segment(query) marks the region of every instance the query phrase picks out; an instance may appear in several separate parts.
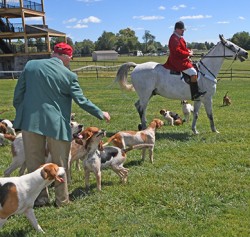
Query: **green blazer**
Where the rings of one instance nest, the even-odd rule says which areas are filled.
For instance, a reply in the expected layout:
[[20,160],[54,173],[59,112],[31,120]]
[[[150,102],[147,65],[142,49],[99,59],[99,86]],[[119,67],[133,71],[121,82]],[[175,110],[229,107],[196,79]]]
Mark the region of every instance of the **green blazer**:
[[14,122],[14,126],[15,128],[51,137],[60,140],[71,141],[72,139],[70,124],[70,119],[72,104],[72,99],[83,109],[99,119],[104,119],[103,113],[100,109],[84,96],[77,79],[77,75],[64,66],[62,61],[55,57],[48,59],[32,60],[28,61],[24,69],[17,82],[14,93],[13,104],[16,110],[16,116]]

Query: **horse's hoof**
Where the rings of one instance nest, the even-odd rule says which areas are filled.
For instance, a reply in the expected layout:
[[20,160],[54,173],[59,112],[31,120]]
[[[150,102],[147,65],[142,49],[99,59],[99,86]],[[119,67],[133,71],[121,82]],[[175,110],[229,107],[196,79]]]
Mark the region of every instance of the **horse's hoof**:
[[138,130],[141,131],[142,129],[142,124],[138,124]]

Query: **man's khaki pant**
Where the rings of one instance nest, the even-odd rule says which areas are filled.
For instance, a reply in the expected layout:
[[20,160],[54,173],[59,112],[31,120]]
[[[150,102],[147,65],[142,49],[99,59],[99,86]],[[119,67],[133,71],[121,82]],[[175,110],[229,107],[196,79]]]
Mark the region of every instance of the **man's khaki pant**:
[[[66,174],[64,178],[65,183],[61,183],[55,180],[55,199],[56,197],[55,203],[57,206],[61,206],[69,202],[69,195],[68,191],[67,178],[69,174],[68,163],[70,149],[71,143],[66,141],[58,140],[31,132],[23,131],[22,132],[26,163],[27,169],[29,173],[35,170],[45,163],[46,147],[46,140],[49,151],[51,155],[52,162],[60,166],[65,168]],[[48,191],[45,188],[40,194],[37,199],[37,204],[49,203]]]

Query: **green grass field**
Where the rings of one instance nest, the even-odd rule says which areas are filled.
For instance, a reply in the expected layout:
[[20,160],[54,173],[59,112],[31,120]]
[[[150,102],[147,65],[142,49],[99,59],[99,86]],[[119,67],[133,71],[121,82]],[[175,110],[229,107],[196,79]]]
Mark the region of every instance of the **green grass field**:
[[[125,165],[130,170],[128,182],[125,186],[120,183],[117,175],[112,170],[103,170],[102,175],[102,192],[97,192],[95,177],[91,175],[91,191],[87,194],[84,189],[84,173],[73,168],[73,177],[69,189],[74,201],[66,207],[58,209],[53,206],[54,190],[50,188],[51,200],[51,206],[35,209],[38,221],[49,237],[99,236],[104,237],[116,236],[161,237],[166,236],[191,237],[198,236],[213,237],[222,236],[243,237],[250,236],[250,130],[249,121],[250,79],[240,78],[232,80],[222,79],[218,83],[213,105],[215,124],[220,133],[216,134],[211,132],[208,120],[202,105],[197,125],[200,134],[196,136],[191,133],[191,122],[178,127],[171,127],[167,125],[157,131],[154,158],[155,163],[151,164],[148,159],[141,163],[140,151],[130,151]],[[136,130],[139,122],[139,117],[134,107],[137,97],[135,93],[126,93],[121,91],[111,78],[92,79],[80,77],[79,81],[86,96],[104,110],[110,112],[112,118],[109,124],[98,120],[83,111],[74,104],[73,110],[76,114],[76,120],[86,126],[96,126],[107,130],[108,135],[120,130]],[[6,224],[0,231],[0,237],[43,236],[36,233],[24,216],[15,216],[10,218]],[[13,119],[15,111],[12,105],[13,92],[17,80],[0,80],[0,111],[8,110],[0,116],[4,118]],[[163,107],[182,115],[180,101],[175,101],[156,96],[152,98],[148,107],[147,116],[148,122],[154,118],[161,118],[159,112]],[[11,162],[10,144],[0,147],[0,176]],[[122,61],[153,61],[165,62],[164,58],[119,58]],[[236,61],[232,67],[244,70],[250,68],[250,60],[242,63]],[[232,106],[222,106],[222,98],[228,90],[232,101]],[[226,61],[222,68],[227,69],[232,61]]]

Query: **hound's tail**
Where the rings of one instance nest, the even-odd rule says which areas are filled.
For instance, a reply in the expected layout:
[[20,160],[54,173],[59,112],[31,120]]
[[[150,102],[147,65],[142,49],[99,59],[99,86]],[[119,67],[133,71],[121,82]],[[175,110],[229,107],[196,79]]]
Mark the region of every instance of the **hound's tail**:
[[134,89],[133,85],[128,83],[127,79],[128,75],[128,72],[132,66],[134,69],[137,65],[138,64],[131,62],[127,62],[129,63],[125,63],[118,69],[116,77],[115,82],[118,82],[121,88],[122,89],[130,91],[134,91]]
[[123,150],[125,153],[134,149],[140,149],[152,147],[155,145],[151,144],[139,144],[137,145],[131,146],[127,148],[123,149]]
[[114,135],[112,136],[108,139],[106,143],[103,144],[103,148],[104,147],[106,146],[114,140],[115,140],[115,136]]

